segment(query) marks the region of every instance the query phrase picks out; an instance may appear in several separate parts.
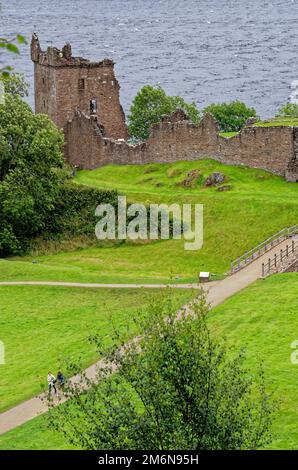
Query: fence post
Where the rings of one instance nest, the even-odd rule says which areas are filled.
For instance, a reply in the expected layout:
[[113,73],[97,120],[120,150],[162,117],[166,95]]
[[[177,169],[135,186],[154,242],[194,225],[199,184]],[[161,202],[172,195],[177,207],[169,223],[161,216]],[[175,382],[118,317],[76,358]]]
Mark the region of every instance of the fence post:
[[262,277],[266,276],[265,275],[264,263],[262,263]]
[[283,251],[284,250],[280,249],[280,259],[281,263],[283,259]]
[[268,271],[270,275],[271,265],[271,258],[269,258],[268,263]]
[[287,244],[286,249],[286,257],[290,256],[289,255],[289,247]]
[[277,255],[275,252],[274,259],[274,263],[276,269],[277,266]]
[[294,253],[295,249],[295,242],[296,241],[292,240],[292,253]]

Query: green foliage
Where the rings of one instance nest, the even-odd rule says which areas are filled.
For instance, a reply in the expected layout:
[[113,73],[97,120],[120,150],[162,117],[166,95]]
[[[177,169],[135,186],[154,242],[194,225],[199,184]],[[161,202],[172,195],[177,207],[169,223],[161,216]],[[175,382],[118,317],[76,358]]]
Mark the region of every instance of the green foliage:
[[53,208],[53,204],[56,198],[60,179],[55,169],[62,166],[63,162],[62,148],[63,142],[63,135],[54,125],[47,116],[34,114],[28,105],[24,103],[17,92],[16,94],[6,94],[4,103],[0,107],[0,214],[1,220],[0,237],[2,241],[0,251],[1,255],[19,252],[20,247],[25,245],[27,239],[39,233],[45,228],[49,213]]
[[[19,34],[17,35],[11,39],[6,38],[2,37],[0,39],[0,49],[3,49],[11,53],[18,54],[20,53],[19,46],[20,45],[27,44],[27,42],[26,38],[22,35]],[[11,66],[6,66],[2,68],[0,68],[0,79],[4,79],[9,77],[10,74],[13,69]]]
[[15,96],[16,95],[23,97],[28,96],[28,90],[29,86],[27,82],[26,82],[23,74],[15,73],[13,73],[3,78],[4,88],[5,93]]
[[[71,444],[90,450],[106,449],[113,450],[184,450],[257,449],[271,441],[270,428],[275,405],[265,389],[262,369],[253,375],[246,369],[243,352],[232,358],[224,344],[213,339],[206,323],[207,308],[203,293],[193,304],[192,312],[183,309],[177,319],[177,307],[172,301],[170,295],[166,294],[165,298],[157,299],[151,304],[143,322],[136,318],[135,322],[142,325],[143,335],[124,348],[125,339],[120,334],[118,347],[114,347],[106,357],[109,365],[100,370],[96,381],[90,381],[83,376],[79,385],[68,384],[66,393],[71,398],[67,405],[51,411],[50,424],[53,429],[64,434]],[[94,339],[102,356],[105,352],[99,337]],[[89,389],[82,394],[82,386],[86,391],[86,383]],[[114,367],[116,366],[117,374],[113,375]]]
[[68,234],[72,236],[84,235],[94,235],[95,226],[98,220],[95,215],[95,210],[98,205],[108,203],[116,207],[117,203],[117,191],[109,190],[100,190],[95,188],[85,187],[69,183],[60,185],[51,215],[51,219],[48,223],[48,230],[54,234]]
[[247,107],[243,102],[237,100],[232,102],[228,103],[211,104],[204,109],[204,113],[210,112],[217,121],[219,125],[221,132],[235,132],[241,130],[244,126],[248,118],[252,117],[256,117],[256,109]]
[[136,139],[145,140],[149,137],[150,131],[150,127],[154,124],[160,122],[163,115],[170,115],[178,108],[183,110],[193,122],[198,122],[200,119],[200,114],[195,104],[196,103],[186,103],[184,99],[177,96],[175,97],[167,96],[164,90],[160,86],[154,87],[146,84],[138,93],[134,99],[131,107],[130,114],[128,117],[129,123],[129,131],[132,138]]
[[298,118],[298,104],[291,103],[287,103],[281,107],[276,115],[276,117],[291,117]]

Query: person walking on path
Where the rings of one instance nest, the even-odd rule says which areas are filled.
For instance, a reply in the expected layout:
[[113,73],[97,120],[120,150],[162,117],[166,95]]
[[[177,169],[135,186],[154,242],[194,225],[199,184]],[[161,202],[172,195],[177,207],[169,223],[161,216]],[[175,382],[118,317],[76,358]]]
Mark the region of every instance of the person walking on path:
[[65,385],[65,378],[62,372],[60,371],[58,371],[57,376],[57,384],[59,388],[59,389],[63,390]]
[[54,375],[50,372],[49,371],[47,376],[48,386],[48,390],[50,395],[51,393],[51,392],[53,389],[55,393],[57,396],[57,390],[55,385],[56,381],[56,379]]

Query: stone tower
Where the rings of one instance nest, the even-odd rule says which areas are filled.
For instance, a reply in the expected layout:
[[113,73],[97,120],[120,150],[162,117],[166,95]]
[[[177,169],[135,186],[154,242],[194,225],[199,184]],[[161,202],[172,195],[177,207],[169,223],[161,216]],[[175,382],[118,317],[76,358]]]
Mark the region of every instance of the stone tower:
[[80,57],[72,57],[71,44],[66,44],[62,50],[52,47],[48,47],[47,51],[42,51],[37,35],[33,33],[31,45],[31,58],[34,63],[35,91],[35,112],[47,114],[59,128],[65,128],[67,121],[72,119],[77,109],[88,115],[96,115],[99,123],[104,127],[104,135],[109,138],[120,139],[126,139],[128,135],[123,109],[120,103],[119,94],[120,87],[114,73],[114,62],[108,58],[98,62],[92,62]]

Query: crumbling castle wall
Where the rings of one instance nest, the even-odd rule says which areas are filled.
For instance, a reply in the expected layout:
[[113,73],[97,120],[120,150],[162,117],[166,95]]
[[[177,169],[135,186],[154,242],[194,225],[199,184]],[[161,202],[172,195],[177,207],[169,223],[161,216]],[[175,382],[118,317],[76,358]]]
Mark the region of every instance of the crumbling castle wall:
[[295,164],[296,158],[295,149],[296,141],[296,129],[289,127],[246,127],[235,137],[225,138],[220,136],[216,122],[210,114],[205,115],[201,122],[196,125],[185,119],[177,121],[177,115],[164,118],[161,123],[153,126],[148,141],[137,145],[131,145],[126,142],[106,138],[96,118],[87,116],[78,111],[72,120],[68,122],[65,131],[67,146],[67,158],[71,164],[88,169],[93,169],[106,164],[142,164],[154,162],[166,163],[181,160],[191,161],[206,158],[212,158],[226,164],[241,164],[251,167],[263,169],[282,176],[286,176],[290,180],[293,175],[290,166]]

